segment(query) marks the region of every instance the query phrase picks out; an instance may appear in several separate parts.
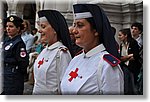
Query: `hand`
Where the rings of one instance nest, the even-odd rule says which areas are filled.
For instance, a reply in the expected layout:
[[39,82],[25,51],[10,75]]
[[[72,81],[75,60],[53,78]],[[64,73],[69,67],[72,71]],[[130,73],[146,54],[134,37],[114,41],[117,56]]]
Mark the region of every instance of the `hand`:
[[129,58],[134,56],[132,55],[134,54],[129,54],[128,56]]
[[129,54],[128,56],[128,60],[134,60],[133,55],[134,54]]

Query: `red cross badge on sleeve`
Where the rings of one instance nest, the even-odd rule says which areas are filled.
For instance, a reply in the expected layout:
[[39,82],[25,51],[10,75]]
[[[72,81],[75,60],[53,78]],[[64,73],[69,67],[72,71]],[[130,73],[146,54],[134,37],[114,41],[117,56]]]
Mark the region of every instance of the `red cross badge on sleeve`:
[[68,74],[71,76],[68,80],[71,82],[71,81],[74,80],[72,79],[77,77],[82,78],[82,76],[78,76],[78,73],[77,73],[79,69],[77,68],[76,67],[75,71],[72,71]]
[[20,56],[22,57],[26,57],[27,53],[26,55],[25,48],[21,48]]

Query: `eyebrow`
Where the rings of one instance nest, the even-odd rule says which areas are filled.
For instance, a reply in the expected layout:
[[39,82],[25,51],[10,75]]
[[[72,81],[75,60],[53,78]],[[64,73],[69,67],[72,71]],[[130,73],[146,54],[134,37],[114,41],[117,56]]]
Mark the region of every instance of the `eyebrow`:
[[84,24],[84,22],[78,21],[74,23],[74,25],[77,24]]

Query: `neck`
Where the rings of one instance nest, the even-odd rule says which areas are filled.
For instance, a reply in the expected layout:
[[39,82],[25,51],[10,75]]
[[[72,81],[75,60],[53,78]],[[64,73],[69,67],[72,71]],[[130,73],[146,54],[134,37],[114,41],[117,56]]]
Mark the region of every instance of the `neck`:
[[15,36],[9,36],[11,39],[17,36],[18,35],[20,34],[16,34]]
[[85,53],[86,53],[92,49],[99,45],[99,43],[95,42],[96,43],[92,43],[90,46],[90,44],[84,47],[83,48]]
[[138,35],[133,36],[134,39],[136,39],[140,36]]

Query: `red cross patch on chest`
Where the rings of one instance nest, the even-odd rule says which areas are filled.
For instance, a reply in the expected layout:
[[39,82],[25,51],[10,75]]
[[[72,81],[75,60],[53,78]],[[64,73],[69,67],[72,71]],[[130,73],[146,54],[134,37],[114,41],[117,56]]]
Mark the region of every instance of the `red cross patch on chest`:
[[72,79],[77,77],[82,78],[82,76],[78,76],[78,73],[77,73],[79,69],[77,68],[76,67],[75,71],[72,71],[68,74],[71,76],[68,80],[71,82],[71,81],[74,80]]
[[41,61],[40,59],[38,63],[38,68],[40,68],[40,67],[44,62],[44,57]]

